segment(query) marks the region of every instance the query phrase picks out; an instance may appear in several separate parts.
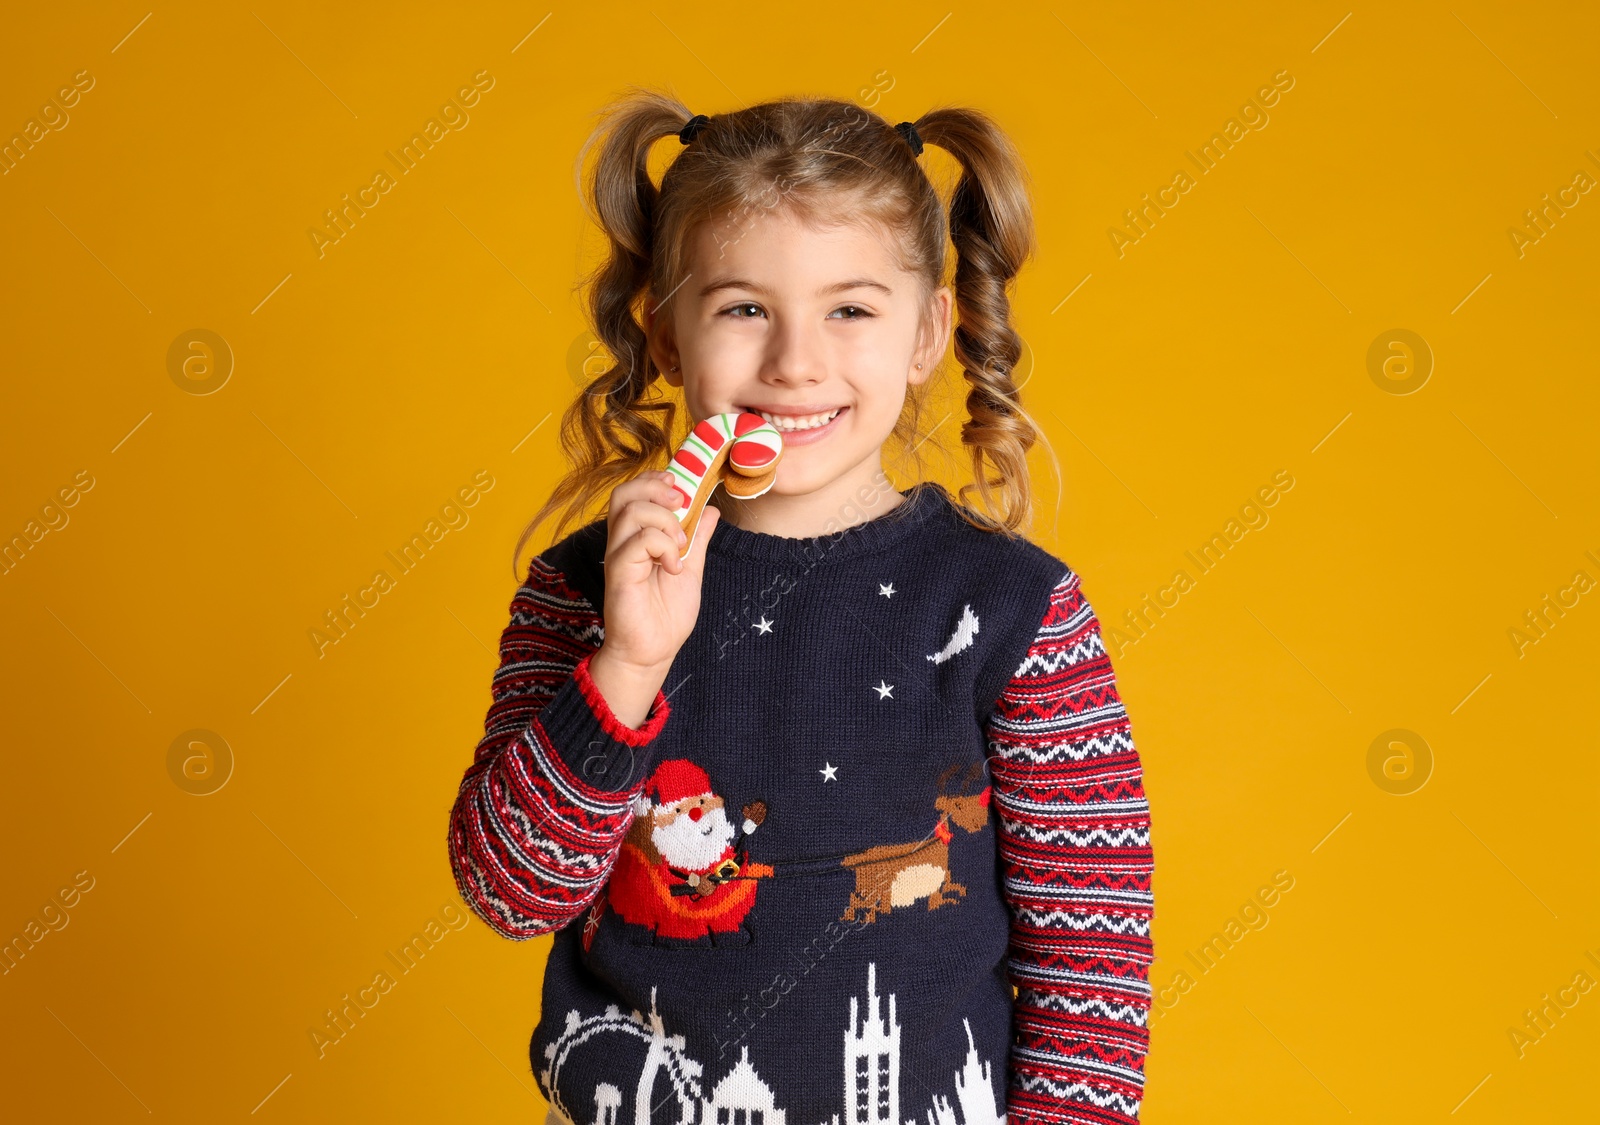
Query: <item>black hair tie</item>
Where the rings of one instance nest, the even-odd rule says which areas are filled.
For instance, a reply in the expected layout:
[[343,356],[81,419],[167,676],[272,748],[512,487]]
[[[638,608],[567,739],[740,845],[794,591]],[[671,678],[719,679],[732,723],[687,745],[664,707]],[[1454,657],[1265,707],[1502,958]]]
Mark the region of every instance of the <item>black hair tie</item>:
[[697,114],[690,118],[680,131],[678,135],[682,144],[687,145],[693,141],[705,124],[709,121],[709,116],[702,114]]
[[914,124],[909,121],[904,121],[893,127],[904,138],[915,156],[921,156],[924,146]]

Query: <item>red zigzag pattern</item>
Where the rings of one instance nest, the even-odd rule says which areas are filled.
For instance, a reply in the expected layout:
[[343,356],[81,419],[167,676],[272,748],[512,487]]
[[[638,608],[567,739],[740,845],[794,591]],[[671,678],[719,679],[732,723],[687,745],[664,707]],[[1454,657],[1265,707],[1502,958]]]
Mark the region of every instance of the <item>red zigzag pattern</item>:
[[636,777],[628,788],[610,792],[593,786],[563,757],[541,721],[541,712],[571,681],[605,734],[627,745],[641,745],[658,733],[671,711],[660,691],[645,726],[634,731],[614,716],[588,674],[588,661],[603,638],[603,618],[557,569],[536,558],[511,604],[511,619],[500,641],[501,662],[492,681],[492,701],[473,764],[466,770],[450,818],[447,847],[462,898],[498,933],[513,940],[526,940],[561,928],[587,908],[608,880],[632,816],[630,801],[642,791],[645,777]]
[[1126,1125],[1137,1120],[1142,1098],[1150,1000],[1152,873],[1148,810],[1140,764],[1096,616],[1081,591],[1079,577],[1069,569],[1055,588],[1038,633],[990,718],[988,731],[1006,899],[1014,917],[1007,972],[1018,990],[1008,1096],[1009,1125]]

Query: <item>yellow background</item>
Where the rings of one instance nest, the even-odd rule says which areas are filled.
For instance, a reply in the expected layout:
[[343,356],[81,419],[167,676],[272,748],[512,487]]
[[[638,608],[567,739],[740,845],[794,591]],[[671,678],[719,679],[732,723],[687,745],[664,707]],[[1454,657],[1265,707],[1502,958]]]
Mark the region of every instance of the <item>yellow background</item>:
[[[69,115],[0,180],[5,276],[2,536],[20,535],[81,471],[95,482],[0,583],[7,646],[2,937],[20,932],[79,871],[94,886],[0,983],[6,1113],[11,1120],[542,1120],[526,1056],[547,940],[513,945],[474,920],[446,937],[322,1058],[308,1033],[456,899],[445,853],[446,814],[479,735],[513,579],[511,545],[559,472],[555,425],[575,389],[567,358],[584,325],[572,290],[598,245],[574,194],[572,164],[592,113],[626,82],[669,85],[696,112],[717,113],[790,91],[865,99],[894,123],[946,102],[988,109],[1015,135],[1034,176],[1041,249],[1017,288],[1017,319],[1034,359],[1027,395],[1053,445],[1065,487],[1040,449],[1038,540],[1078,569],[1108,631],[1159,590],[1281,470],[1295,486],[1115,662],[1148,774],[1157,862],[1154,984],[1173,998],[1153,1019],[1145,1121],[1578,1121],[1597,1098],[1580,1065],[1600,1047],[1600,991],[1586,994],[1520,1053],[1510,1033],[1578,976],[1600,981],[1594,700],[1600,589],[1590,590],[1519,654],[1509,631],[1582,572],[1600,582],[1594,429],[1599,192],[1588,193],[1519,254],[1508,232],[1581,171],[1600,177],[1599,18],[1591,5],[1310,7],[1276,4],[937,7],[370,5],[359,11],[277,2],[263,6],[29,7],[7,17],[0,136],[11,137],[81,70],[95,80]],[[480,70],[495,80],[470,115],[320,258],[307,235]],[[1295,80],[1269,115],[1120,257],[1109,234],[1280,70]],[[424,559],[320,657],[309,633],[482,470],[496,482]],[[219,734],[234,758],[222,789],[195,796],[168,773],[169,746],[193,729]],[[193,328],[218,334],[234,358],[227,384],[199,395],[169,374],[169,348]],[[1426,383],[1407,395],[1369,373],[1368,348],[1392,328],[1418,334],[1433,356]],[[1208,973],[1188,961],[1279,870],[1294,886]],[[1389,730],[1415,732],[1432,766],[1395,763],[1385,789],[1368,770],[1369,746]],[[958,415],[935,436],[957,446]]]

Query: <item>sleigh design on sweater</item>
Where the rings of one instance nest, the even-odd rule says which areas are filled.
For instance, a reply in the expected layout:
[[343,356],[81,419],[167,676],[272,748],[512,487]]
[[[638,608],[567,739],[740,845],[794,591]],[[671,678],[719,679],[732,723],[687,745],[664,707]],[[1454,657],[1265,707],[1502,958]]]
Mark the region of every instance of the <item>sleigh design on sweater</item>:
[[[759,881],[790,873],[784,867],[753,861],[748,852],[750,839],[768,816],[767,802],[755,799],[742,806],[738,822],[729,817],[727,800],[715,792],[707,774],[695,762],[679,758],[659,763],[634,806],[635,812],[604,893],[592,904],[583,929],[582,946],[588,952],[607,906],[630,926],[631,941],[650,944],[747,945],[753,938],[743,923],[756,903]],[[963,899],[968,890],[950,871],[950,846],[957,828],[973,835],[989,824],[991,787],[968,793],[985,776],[984,762],[973,762],[957,784],[960,762],[938,775],[933,828],[920,839],[877,845],[839,857],[838,864],[854,873],[854,886],[839,921],[868,925],[897,908],[906,909],[925,900],[928,912]],[[795,870],[815,870],[814,864],[804,863]]]

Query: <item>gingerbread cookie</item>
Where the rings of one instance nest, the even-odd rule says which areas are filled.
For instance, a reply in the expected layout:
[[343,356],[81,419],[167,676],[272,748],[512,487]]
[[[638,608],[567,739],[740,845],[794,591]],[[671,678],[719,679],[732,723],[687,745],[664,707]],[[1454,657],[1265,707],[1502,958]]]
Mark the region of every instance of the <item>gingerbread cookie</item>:
[[771,488],[783,450],[780,432],[757,413],[732,411],[715,415],[696,424],[672,457],[668,467],[684,503],[674,511],[687,537],[679,557],[686,557],[692,547],[700,516],[713,490],[721,482],[731,496],[742,499],[758,497]]

